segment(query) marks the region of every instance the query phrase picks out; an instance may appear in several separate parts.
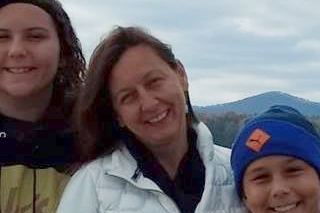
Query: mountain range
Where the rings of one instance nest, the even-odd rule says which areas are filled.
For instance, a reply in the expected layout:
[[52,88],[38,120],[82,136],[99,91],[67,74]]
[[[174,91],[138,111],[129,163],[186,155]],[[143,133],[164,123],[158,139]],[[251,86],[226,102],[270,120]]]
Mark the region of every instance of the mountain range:
[[277,91],[272,91],[250,97],[240,100],[233,102],[221,104],[206,106],[194,106],[195,112],[210,113],[220,113],[233,112],[243,114],[255,114],[260,113],[264,111],[273,105],[286,105],[291,106],[299,110],[303,114],[307,116],[320,116],[320,103],[314,102],[298,97],[293,96],[289,94]]

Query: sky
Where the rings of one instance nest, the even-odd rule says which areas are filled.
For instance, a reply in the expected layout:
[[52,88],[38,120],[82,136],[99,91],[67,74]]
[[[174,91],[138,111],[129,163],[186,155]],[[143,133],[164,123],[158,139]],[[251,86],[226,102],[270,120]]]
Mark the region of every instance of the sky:
[[236,101],[248,97],[271,91],[280,91],[315,102],[320,102],[320,0],[182,0],[60,0],[71,19],[73,25],[81,42],[87,61],[98,43],[116,26],[138,26],[146,28],[150,33],[166,43],[171,45],[176,57],[182,61],[187,72],[189,83],[189,90],[192,104],[202,106],[212,105]]

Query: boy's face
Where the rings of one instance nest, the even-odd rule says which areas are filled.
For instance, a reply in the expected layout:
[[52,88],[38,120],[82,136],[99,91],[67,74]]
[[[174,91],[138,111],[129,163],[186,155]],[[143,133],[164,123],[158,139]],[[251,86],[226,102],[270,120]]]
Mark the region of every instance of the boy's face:
[[276,155],[260,158],[249,165],[245,172],[243,181],[244,201],[248,209],[253,213],[281,212],[290,213],[316,213],[320,212],[319,204],[320,198],[320,184],[319,177],[315,169],[308,164],[301,160],[287,156]]

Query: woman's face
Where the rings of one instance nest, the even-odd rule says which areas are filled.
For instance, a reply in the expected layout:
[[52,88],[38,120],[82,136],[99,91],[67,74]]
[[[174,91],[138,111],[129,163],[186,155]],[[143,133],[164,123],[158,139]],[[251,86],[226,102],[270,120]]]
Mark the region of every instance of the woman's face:
[[24,3],[12,3],[0,8],[0,97],[7,96],[15,98],[26,98],[30,96],[34,97],[45,94],[51,94],[53,84],[57,71],[59,63],[60,50],[59,39],[53,21],[48,13],[35,5]]
[[144,145],[151,149],[167,145],[178,140],[186,129],[185,102],[186,104],[184,93],[187,89],[187,82],[185,74],[177,70],[173,70],[168,64],[157,55],[153,49],[145,45],[138,45],[127,50],[122,56],[112,71],[110,82],[110,88],[114,108],[117,114],[119,123],[127,128],[139,138]]
[[245,172],[243,181],[244,201],[248,209],[253,213],[273,213],[277,212],[282,213],[319,213],[320,211],[319,205],[320,199],[320,186],[319,177],[315,169],[305,162],[293,157],[276,155],[261,158],[250,164]]

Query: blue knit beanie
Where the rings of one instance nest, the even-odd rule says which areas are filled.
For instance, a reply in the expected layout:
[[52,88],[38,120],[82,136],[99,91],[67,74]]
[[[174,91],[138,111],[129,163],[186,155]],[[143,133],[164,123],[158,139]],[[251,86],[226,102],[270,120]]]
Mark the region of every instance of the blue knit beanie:
[[270,108],[270,109],[249,121],[238,134],[233,143],[231,158],[231,164],[234,174],[236,189],[240,197],[242,197],[242,185],[244,172],[250,163],[262,157],[273,155],[282,155],[291,156],[302,160],[312,166],[320,175],[320,137],[313,126],[300,112],[293,108],[288,106],[277,105]]

